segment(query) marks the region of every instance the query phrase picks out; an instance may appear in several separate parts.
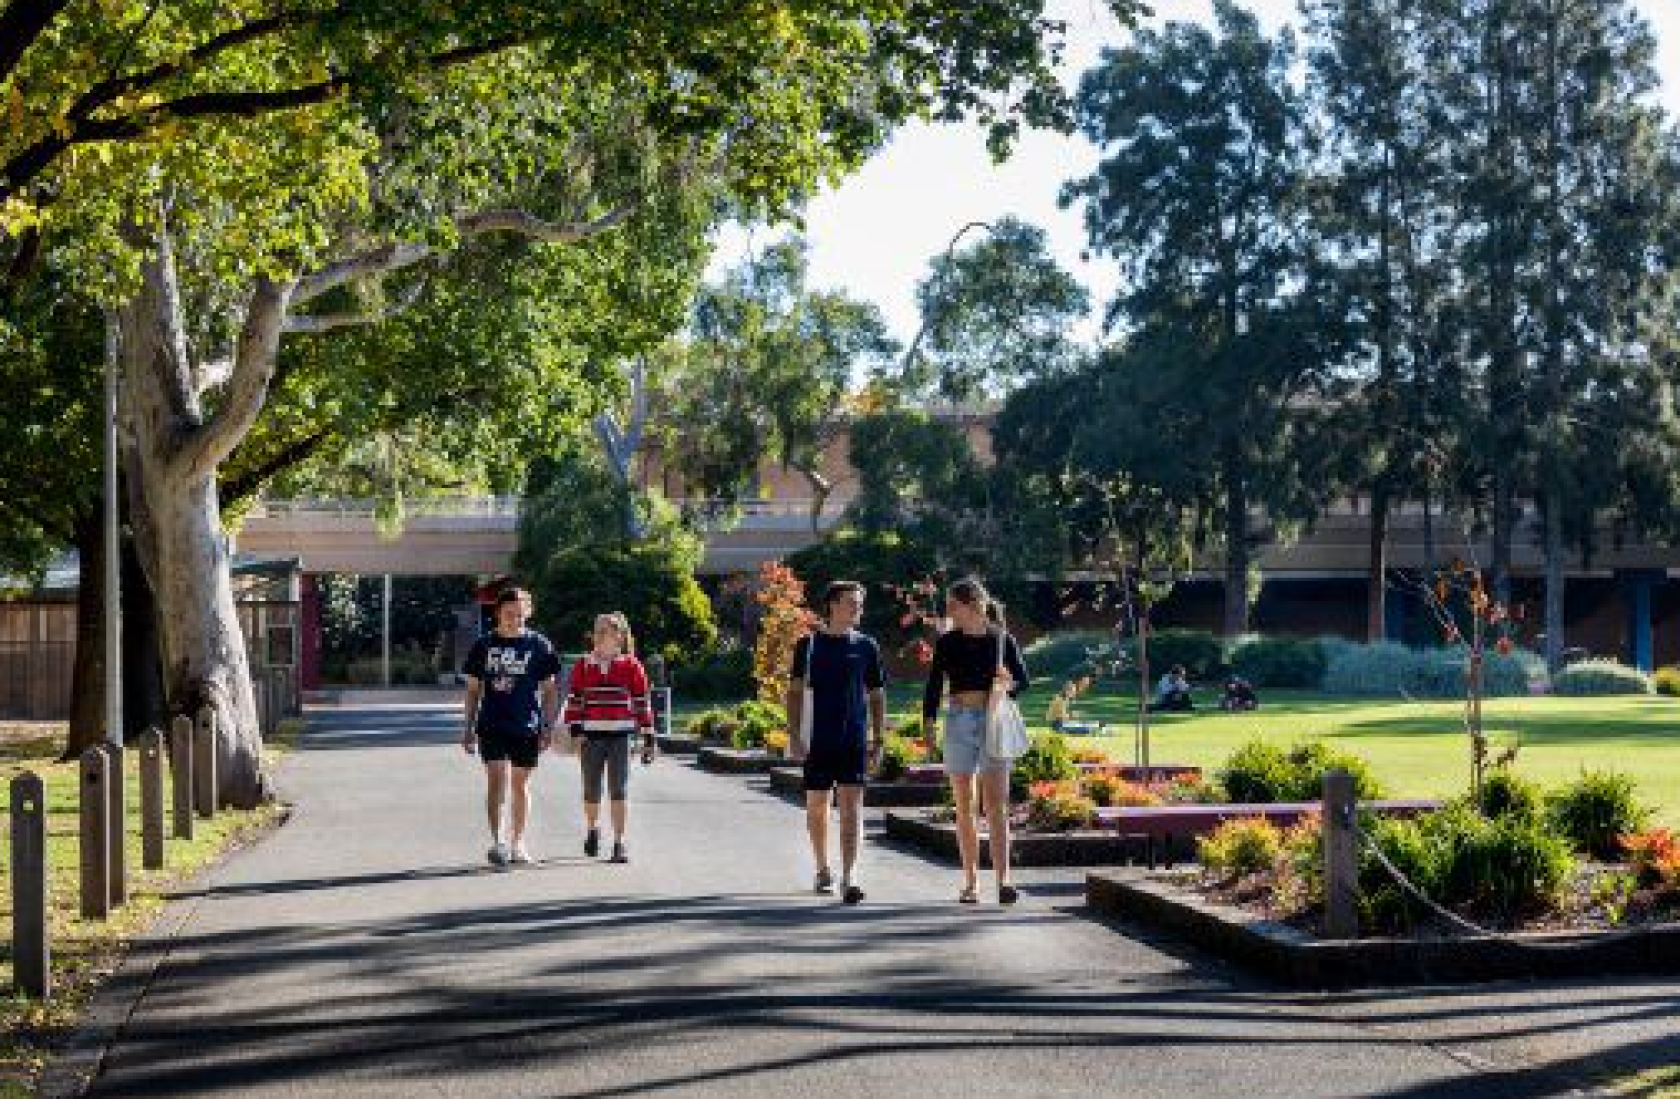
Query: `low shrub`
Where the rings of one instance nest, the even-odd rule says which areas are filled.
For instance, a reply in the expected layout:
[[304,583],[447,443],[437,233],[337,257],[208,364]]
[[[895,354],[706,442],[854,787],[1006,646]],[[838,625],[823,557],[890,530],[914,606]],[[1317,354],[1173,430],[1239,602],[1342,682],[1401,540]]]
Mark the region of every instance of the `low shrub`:
[[1092,745],[1083,744],[1070,748],[1070,757],[1075,764],[1087,764],[1106,765],[1112,762],[1110,755],[1105,749]]
[[789,747],[790,737],[786,731],[776,731],[765,734],[763,746],[766,750],[778,755],[785,755]]
[[787,715],[781,706],[754,700],[742,703],[734,710],[732,716],[734,723],[731,733],[731,741],[737,749],[765,748],[767,736],[774,732],[787,732]]
[[719,741],[732,740],[734,730],[738,722],[731,711],[713,707],[689,719],[683,728],[686,733],[706,740]]
[[1652,676],[1652,686],[1656,693],[1670,697],[1680,697],[1680,667],[1670,666],[1657,669]]
[[1055,832],[1072,831],[1090,827],[1094,820],[1097,806],[1091,799],[1075,792],[1057,790],[1032,797],[1028,804],[1026,818],[1028,826],[1036,831]]
[[1362,801],[1382,798],[1386,794],[1367,761],[1357,755],[1333,749],[1322,741],[1299,743],[1289,751],[1288,759],[1292,772],[1291,785],[1284,800],[1309,801],[1321,799],[1323,795],[1323,781],[1325,774],[1333,770],[1347,771],[1353,780],[1355,798]]
[[1680,838],[1667,828],[1658,828],[1621,837],[1620,844],[1627,856],[1639,885],[1656,889],[1665,894],[1680,894]]
[[1233,803],[1265,803],[1311,801],[1322,798],[1323,778],[1328,771],[1339,769],[1349,772],[1353,778],[1356,797],[1362,801],[1383,797],[1383,790],[1366,761],[1360,757],[1333,749],[1321,741],[1302,742],[1287,750],[1267,741],[1255,740],[1240,747],[1231,755],[1218,773],[1218,780]]
[[1258,688],[1316,688],[1325,675],[1327,656],[1319,640],[1282,636],[1255,636],[1241,639],[1230,652],[1229,660],[1233,673],[1242,677]]
[[[1416,820],[1384,819],[1365,823],[1369,835],[1399,872],[1435,903],[1473,918],[1509,923],[1524,916],[1555,910],[1576,864],[1567,838],[1554,831],[1541,816],[1511,815],[1489,819],[1462,803]],[[1369,852],[1362,854],[1360,874],[1361,908],[1370,925],[1381,931],[1408,930],[1428,917],[1427,909],[1411,896]]]
[[[1362,644],[1344,641],[1323,646],[1327,663],[1319,688],[1328,694],[1381,697],[1458,698],[1464,696],[1468,651],[1462,647],[1416,649],[1393,642]],[[1530,681],[1544,677],[1542,658],[1525,650],[1514,650],[1507,654],[1488,652],[1483,659],[1482,692],[1485,697],[1521,697],[1530,694]]]
[[[1211,631],[1194,629],[1170,628],[1151,632],[1149,639],[1148,656],[1152,679],[1158,679],[1163,672],[1176,665],[1182,665],[1191,680],[1205,680],[1217,676],[1225,669],[1225,656],[1223,643]],[[1136,655],[1134,646],[1127,645],[1127,657],[1135,668]]]
[[697,659],[675,666],[671,673],[671,685],[674,698],[698,701],[726,701],[753,695],[755,688],[752,673],[752,652],[748,649],[737,645],[712,650]]
[[915,761],[915,750],[910,742],[900,736],[890,736],[884,742],[877,774],[880,780],[889,782],[901,780],[908,772],[910,765]]
[[1540,814],[1544,807],[1544,793],[1538,784],[1514,774],[1506,769],[1497,769],[1487,774],[1483,780],[1479,803],[1480,812],[1490,817],[1519,816],[1533,817]]
[[1223,821],[1212,833],[1196,838],[1200,862],[1206,871],[1230,877],[1239,877],[1271,869],[1283,851],[1283,835],[1276,826],[1263,817]]
[[1323,901],[1324,860],[1322,816],[1314,812],[1283,831],[1281,839],[1282,848],[1275,864],[1276,876],[1272,886],[1272,904],[1281,911],[1295,912],[1321,906]]
[[1029,787],[1036,783],[1066,781],[1078,777],[1078,769],[1072,759],[1065,738],[1057,734],[1041,734],[1033,737],[1028,750],[1015,760],[1011,772],[1011,787],[1015,797],[1021,797]]
[[1286,800],[1293,783],[1294,775],[1287,753],[1276,744],[1256,740],[1240,746],[1227,760],[1216,776],[1231,801],[1239,803],[1272,803]]
[[1652,809],[1640,802],[1633,778],[1618,772],[1584,772],[1576,779],[1548,795],[1548,817],[1553,827],[1573,844],[1575,849],[1598,859],[1613,860],[1622,853],[1620,837],[1641,832],[1652,815]]
[[1218,804],[1227,800],[1225,793],[1218,784],[1197,778],[1183,777],[1172,780],[1159,788],[1159,795],[1165,804]]
[[1048,680],[1065,680],[1088,674],[1093,674],[1105,659],[1112,660],[1113,644],[1110,634],[1097,630],[1071,630],[1047,634],[1036,639],[1025,648],[1022,657],[1035,678],[1041,677]]
[[1653,693],[1654,689],[1651,677],[1639,669],[1627,666],[1610,659],[1590,659],[1571,664],[1552,677],[1552,690],[1555,695],[1576,697],[1633,695],[1645,695]]

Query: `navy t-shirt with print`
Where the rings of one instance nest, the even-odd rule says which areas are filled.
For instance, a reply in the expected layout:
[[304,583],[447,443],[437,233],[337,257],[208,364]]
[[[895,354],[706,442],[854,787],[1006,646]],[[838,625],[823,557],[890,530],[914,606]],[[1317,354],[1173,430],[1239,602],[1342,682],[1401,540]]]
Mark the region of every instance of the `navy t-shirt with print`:
[[884,688],[884,677],[879,647],[873,639],[854,630],[839,636],[817,631],[796,643],[791,678],[803,680],[812,693],[811,751],[815,752],[863,749],[867,744],[869,724],[868,699],[870,692]]
[[541,729],[542,720],[540,692],[541,683],[559,672],[559,661],[551,643],[540,633],[526,630],[511,638],[492,632],[481,636],[469,651],[464,671],[482,683],[481,699],[475,725],[478,730],[491,733],[536,735]]

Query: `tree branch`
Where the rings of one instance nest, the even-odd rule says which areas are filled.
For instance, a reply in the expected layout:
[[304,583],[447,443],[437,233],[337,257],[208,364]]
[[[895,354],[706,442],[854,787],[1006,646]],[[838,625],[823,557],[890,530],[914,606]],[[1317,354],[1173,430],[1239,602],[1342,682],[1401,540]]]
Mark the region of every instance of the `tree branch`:
[[[498,232],[507,232],[550,243],[574,243],[610,230],[630,216],[639,203],[634,199],[589,222],[550,223],[521,210],[495,209],[456,216],[457,231],[468,237]],[[439,253],[432,245],[393,243],[383,245],[337,262],[299,280],[291,297],[292,305],[303,304],[350,282],[409,267]]]
[[189,470],[199,476],[212,474],[246,436],[265,402],[276,364],[278,349],[292,286],[262,278],[257,282],[234,353],[234,367],[223,403],[214,416],[193,432],[184,449]]
[[144,71],[104,81],[91,87],[78,98],[67,113],[67,117],[74,119],[86,118],[100,107],[124,95],[147,89],[173,77],[189,72],[220,54],[277,32],[305,25],[343,11],[338,8],[328,11],[312,12],[294,11],[281,13],[244,24],[212,37],[176,59],[156,65]]
[[12,0],[0,14],[0,82],[4,82],[12,73],[29,48],[68,4],[68,0]]
[[330,428],[322,427],[292,441],[254,467],[239,472],[219,485],[219,495],[223,509],[230,509],[245,502],[266,486],[274,477],[307,460],[323,447],[333,434]]
[[347,327],[361,326],[379,323],[413,306],[423,294],[425,282],[417,282],[395,301],[373,311],[310,315],[287,315],[283,331],[287,334],[321,334]]
[[[0,201],[7,200],[47,170],[73,145],[139,139],[168,122],[211,117],[251,117],[320,104],[368,80],[367,74],[353,74],[288,89],[252,91],[216,91],[186,95],[115,118],[67,117],[69,132],[47,134],[17,154],[0,169]],[[419,60],[412,68],[422,71],[438,71],[518,46],[534,39],[528,35],[503,35],[482,43],[450,49]],[[216,46],[217,51],[232,47],[225,44]],[[247,33],[238,28],[229,35]],[[198,48],[208,48],[214,40]]]

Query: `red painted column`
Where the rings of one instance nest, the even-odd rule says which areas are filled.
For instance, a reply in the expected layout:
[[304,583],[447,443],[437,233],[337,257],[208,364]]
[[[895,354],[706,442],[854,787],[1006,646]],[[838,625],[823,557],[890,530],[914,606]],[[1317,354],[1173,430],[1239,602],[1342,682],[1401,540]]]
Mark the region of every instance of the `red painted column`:
[[322,644],[321,627],[321,597],[316,574],[305,574],[301,582],[299,627],[300,633],[298,681],[302,690],[317,690],[320,686],[320,673]]

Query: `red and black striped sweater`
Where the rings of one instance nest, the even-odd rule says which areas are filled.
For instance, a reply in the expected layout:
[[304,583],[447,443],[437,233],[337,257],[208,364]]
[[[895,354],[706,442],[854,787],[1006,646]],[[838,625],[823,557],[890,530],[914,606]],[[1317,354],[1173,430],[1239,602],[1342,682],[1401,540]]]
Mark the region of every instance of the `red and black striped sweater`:
[[591,654],[578,659],[571,668],[563,723],[574,730],[581,728],[586,736],[608,736],[628,734],[640,729],[645,735],[651,735],[654,724],[648,677],[642,665],[634,656],[620,655],[605,663]]

